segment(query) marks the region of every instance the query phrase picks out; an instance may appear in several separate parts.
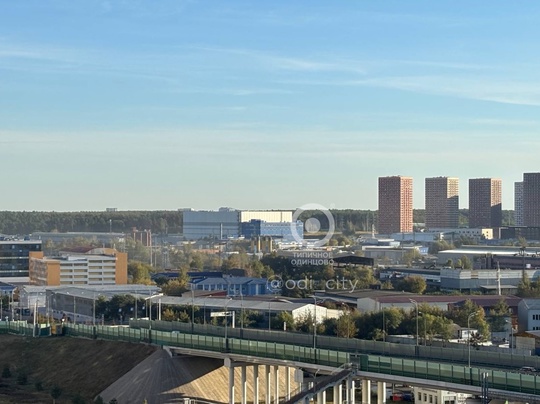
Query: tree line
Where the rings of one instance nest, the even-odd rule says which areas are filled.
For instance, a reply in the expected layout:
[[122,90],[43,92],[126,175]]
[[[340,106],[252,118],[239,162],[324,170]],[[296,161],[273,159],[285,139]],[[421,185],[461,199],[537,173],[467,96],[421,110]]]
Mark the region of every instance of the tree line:
[[173,234],[182,232],[182,213],[177,211],[129,211],[107,212],[32,212],[0,211],[0,233],[11,235],[24,235],[36,232],[107,232],[111,231],[124,233],[131,232],[133,228],[150,230],[156,233],[169,233]]
[[[40,231],[45,232],[109,232],[111,228],[115,232],[130,232],[133,228],[150,230],[155,233],[181,234],[183,230],[183,215],[181,211],[128,211],[106,212],[76,212],[0,211],[0,233],[11,235],[22,235]],[[367,210],[343,209],[345,210],[330,210],[337,232],[347,235],[352,235],[358,232],[370,232],[373,225],[377,225],[378,215],[377,211]],[[305,211],[300,216],[301,221],[313,217],[320,221],[323,229],[328,229],[328,219],[324,213],[319,211]],[[425,210],[416,208],[413,212],[413,223],[425,223]],[[514,225],[513,210],[503,210],[503,225]],[[460,209],[460,226],[466,227],[468,223],[468,209]]]
[[[503,332],[511,312],[503,298],[489,310],[489,314],[470,300],[466,300],[463,305],[454,307],[446,311],[428,304],[420,303],[417,310],[392,307],[375,312],[360,312],[353,308],[329,302],[321,304],[331,309],[340,309],[345,312],[338,318],[328,318],[317,324],[316,334],[349,338],[383,340],[392,335],[416,335],[416,331],[423,343],[430,344],[435,338],[447,341],[453,337],[455,325],[465,328],[469,326],[478,332],[471,338],[477,343],[487,341],[490,337],[491,332]],[[236,327],[282,330],[295,332],[313,333],[314,322],[312,314],[308,312],[294,319],[290,312],[281,312],[267,317],[267,312],[249,309],[249,301],[245,301],[246,307],[236,313]],[[151,308],[148,302],[143,299],[136,300],[132,295],[118,295],[108,300],[100,297],[96,304],[96,318],[111,322],[125,322],[130,318],[139,318],[150,317],[154,320],[158,318],[158,305],[154,303]],[[176,321],[180,322],[224,326],[226,321],[230,323],[230,318],[210,316],[211,308],[188,305],[180,306],[162,305],[161,321]]]

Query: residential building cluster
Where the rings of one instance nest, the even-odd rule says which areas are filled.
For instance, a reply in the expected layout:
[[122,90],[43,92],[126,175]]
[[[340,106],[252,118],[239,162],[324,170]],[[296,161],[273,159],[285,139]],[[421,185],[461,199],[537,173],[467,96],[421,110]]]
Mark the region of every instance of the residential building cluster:
[[[378,207],[379,217],[378,232],[382,234],[413,232],[413,178],[404,176],[390,176],[388,177],[380,177],[378,183]],[[425,227],[430,230],[441,229],[455,229],[460,227],[459,220],[459,179],[454,177],[434,177],[425,179]],[[474,228],[488,227],[493,228],[502,226],[502,180],[493,178],[478,178],[469,180],[469,227]]]
[[[413,178],[404,176],[379,177],[378,184],[378,207],[379,217],[378,230],[379,234],[404,233],[413,232],[412,212],[413,208]],[[459,179],[454,177],[434,177],[425,179],[425,226],[427,230],[448,229],[456,229],[460,227],[459,218]],[[468,203],[469,213],[469,228],[502,228],[502,180],[495,178],[475,178],[468,181],[469,199]],[[514,207],[515,225],[532,228],[540,227],[540,173],[523,173],[523,181],[514,183]]]

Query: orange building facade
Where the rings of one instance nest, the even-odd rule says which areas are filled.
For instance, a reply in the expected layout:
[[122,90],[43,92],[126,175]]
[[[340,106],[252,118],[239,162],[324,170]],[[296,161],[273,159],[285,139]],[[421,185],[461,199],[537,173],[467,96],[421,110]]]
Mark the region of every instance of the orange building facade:
[[127,284],[127,254],[108,248],[96,248],[88,251],[82,254],[64,253],[54,257],[45,257],[43,252],[31,252],[29,258],[29,273],[30,281],[31,285],[48,286],[73,285],[114,285]]

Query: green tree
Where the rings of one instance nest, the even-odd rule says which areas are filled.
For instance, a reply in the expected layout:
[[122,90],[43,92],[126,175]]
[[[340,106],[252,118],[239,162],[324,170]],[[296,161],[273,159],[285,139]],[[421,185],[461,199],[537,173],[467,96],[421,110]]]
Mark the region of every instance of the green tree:
[[128,275],[131,279],[131,283],[136,284],[142,284],[149,285],[153,283],[151,280],[151,274],[155,273],[155,269],[151,266],[142,262],[138,261],[130,261],[128,264]]
[[463,269],[469,270],[473,268],[472,263],[468,256],[464,255],[461,258],[461,265]]
[[163,321],[174,321],[177,317],[175,312],[170,308],[166,308],[163,312],[161,317]]
[[510,309],[506,302],[505,298],[501,298],[491,309],[488,318],[491,331],[494,332],[503,332],[506,328],[506,324],[507,320],[511,315]]
[[347,312],[340,316],[337,320],[336,333],[338,337],[347,338],[353,338],[358,334],[358,329],[356,326],[356,317],[353,313]]
[[420,276],[412,275],[414,276],[409,276],[403,279],[399,284],[398,289],[408,292],[418,294],[422,294],[425,290],[427,286],[425,279]]
[[173,279],[171,280],[170,280],[162,286],[162,291],[165,295],[170,296],[180,296],[185,292],[189,290],[186,282],[180,279]]
[[293,317],[291,313],[284,311],[278,314],[275,318],[276,325],[277,326],[273,328],[279,328],[284,329],[283,324],[285,324],[286,330],[289,331],[295,331],[296,329],[296,325]]
[[408,266],[409,267],[412,265],[414,261],[421,260],[422,257],[419,251],[415,248],[411,249],[409,249],[403,256],[401,260],[401,263]]
[[440,316],[435,316],[432,325],[433,335],[437,335],[446,342],[453,336],[453,332],[452,327],[453,323],[450,319]]
[[481,339],[485,341],[489,339],[490,331],[489,326],[485,318],[485,313],[483,309],[470,300],[466,300],[463,306],[454,308],[448,312],[448,317],[461,327],[467,327],[470,325],[471,328],[477,329]]

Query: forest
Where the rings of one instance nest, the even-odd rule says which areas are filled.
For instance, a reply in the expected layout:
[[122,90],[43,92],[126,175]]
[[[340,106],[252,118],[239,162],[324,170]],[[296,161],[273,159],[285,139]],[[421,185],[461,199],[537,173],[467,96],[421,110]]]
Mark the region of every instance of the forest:
[[[182,234],[182,211],[156,211],[76,212],[0,211],[0,233],[11,235],[25,235],[37,232],[115,232],[123,233],[131,232],[134,227],[140,230],[150,230],[154,233],[161,234]],[[351,235],[360,232],[371,232],[373,224],[377,224],[377,211],[345,209],[347,210],[330,210],[335,223],[336,231],[347,235]],[[320,221],[323,230],[328,228],[328,220],[324,213],[319,211],[305,211],[299,218],[304,221],[312,216]],[[514,225],[513,210],[503,210],[503,225]],[[425,212],[421,209],[415,209],[413,213],[414,223],[425,223]],[[468,209],[460,209],[460,226],[466,227],[468,223]]]

